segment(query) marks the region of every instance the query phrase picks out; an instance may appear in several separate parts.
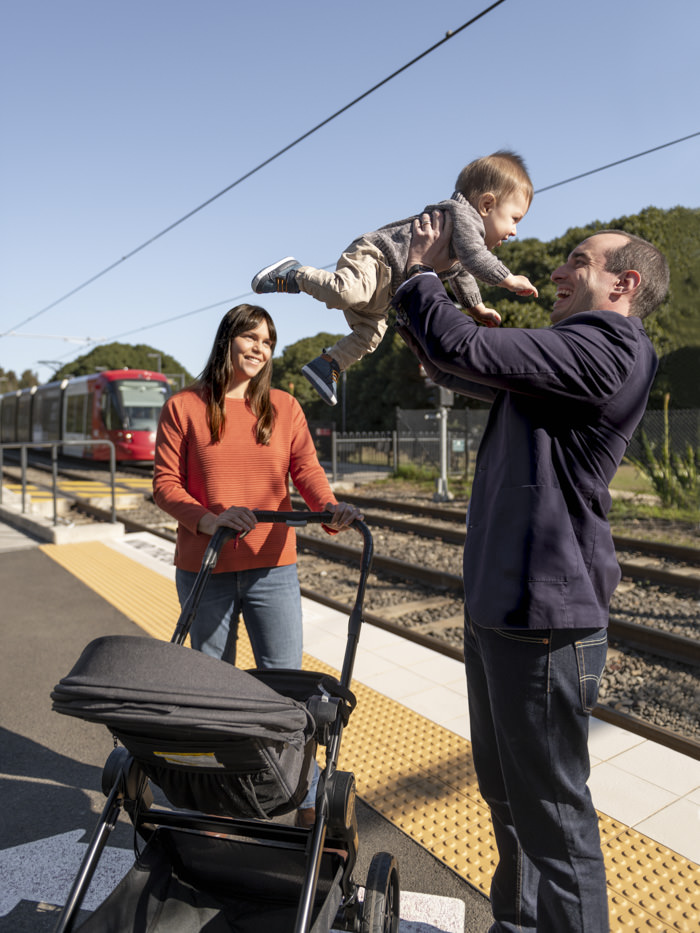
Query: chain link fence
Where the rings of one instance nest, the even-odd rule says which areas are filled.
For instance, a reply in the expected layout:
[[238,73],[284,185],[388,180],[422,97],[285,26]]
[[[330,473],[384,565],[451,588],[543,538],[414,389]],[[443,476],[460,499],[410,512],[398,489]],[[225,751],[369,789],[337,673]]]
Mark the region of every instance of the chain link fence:
[[[700,452],[700,409],[668,409],[669,448],[672,453],[683,455],[690,449],[695,452]],[[653,449],[658,452],[662,450],[665,440],[665,416],[663,410],[647,410],[629,445],[628,454],[632,457],[643,457],[643,435],[647,438]]]
[[[392,432],[352,433],[339,434],[332,423],[309,422],[320,460],[332,473],[335,480],[352,473],[393,473],[401,466],[440,471],[441,426],[440,419],[444,411],[447,416],[447,474],[453,476],[472,477],[477,452],[488,418],[488,410],[464,409],[429,409],[407,410],[396,408],[396,430]],[[687,450],[700,451],[700,410],[669,410],[669,443],[671,451],[683,455]],[[664,411],[648,410],[631,440],[627,453],[636,458],[643,452],[643,433],[655,449],[661,451],[664,441]]]

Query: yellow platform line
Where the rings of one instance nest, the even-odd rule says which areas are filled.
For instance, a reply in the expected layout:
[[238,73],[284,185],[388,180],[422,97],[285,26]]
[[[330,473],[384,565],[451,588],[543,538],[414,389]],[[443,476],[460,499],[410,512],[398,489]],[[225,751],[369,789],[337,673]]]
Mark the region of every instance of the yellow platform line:
[[180,609],[174,583],[166,578],[100,542],[85,542],[65,545],[43,544],[40,549],[150,635],[161,640],[170,640],[179,615]]
[[[71,483],[62,482],[57,485],[57,492],[59,496],[96,497],[98,496],[104,498],[111,496],[111,487],[107,484],[94,482],[84,483],[75,481]],[[52,499],[53,493],[51,487],[40,487],[28,483],[25,488],[29,500],[40,501]],[[140,494],[141,490],[135,490],[115,489],[115,502],[131,499],[136,495]],[[3,487],[20,496],[22,489],[21,483],[5,483]]]
[[[356,681],[352,686],[359,702],[342,740],[340,767],[355,774],[359,797],[483,894],[487,894],[498,858],[488,810],[478,790],[469,741]],[[644,931],[695,933],[700,929],[700,866],[604,814],[599,814],[602,844],[606,865],[612,933]],[[42,546],[42,550],[152,636],[169,641],[180,610],[173,582],[100,542]],[[238,642],[238,662],[243,669],[255,664],[243,627]],[[339,675],[336,670],[305,653],[303,667]]]

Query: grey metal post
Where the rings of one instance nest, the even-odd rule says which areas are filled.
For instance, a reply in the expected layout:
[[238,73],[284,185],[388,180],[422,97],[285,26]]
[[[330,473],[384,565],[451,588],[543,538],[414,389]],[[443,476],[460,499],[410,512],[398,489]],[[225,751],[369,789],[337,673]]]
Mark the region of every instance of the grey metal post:
[[58,523],[58,512],[57,507],[58,485],[57,472],[58,450],[58,443],[51,446],[52,470],[52,486],[53,508],[53,523],[55,527]]
[[[110,463],[111,485],[111,522],[115,524],[117,520],[116,515],[115,480],[116,464],[115,448],[113,442],[110,442]],[[159,372],[160,370],[160,358],[159,360]]]
[[438,417],[440,421],[440,477],[436,482],[436,492],[434,498],[435,501],[445,501],[451,499],[452,497],[448,490],[447,475],[447,434],[448,410],[445,406],[441,406],[438,413]]
[[345,370],[341,374],[342,402],[342,433],[345,434],[346,430],[346,392],[347,374]]
[[398,473],[399,460],[398,439],[398,433],[395,429],[392,433],[392,443],[393,465],[393,471],[395,474]]
[[22,479],[21,509],[23,514],[26,512],[26,496],[27,474],[27,450],[26,446],[22,446],[20,452]]
[[337,434],[334,428],[332,434],[332,461],[331,466],[332,480],[335,482],[337,479]]

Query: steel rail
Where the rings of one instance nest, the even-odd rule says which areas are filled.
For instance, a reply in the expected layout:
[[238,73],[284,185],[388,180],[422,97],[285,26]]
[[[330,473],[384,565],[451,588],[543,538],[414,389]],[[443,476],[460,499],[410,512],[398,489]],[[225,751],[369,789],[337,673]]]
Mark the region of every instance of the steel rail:
[[[463,543],[466,532],[464,528],[466,509],[454,509],[436,506],[424,505],[391,499],[370,498],[342,492],[343,500],[362,507],[368,523],[398,531],[407,531],[427,537],[441,537],[449,543]],[[632,551],[700,566],[700,548],[634,538],[622,535],[612,535],[617,551]],[[416,516],[440,520],[444,522],[462,525],[462,529],[435,528],[420,521]],[[404,522],[400,519],[382,515],[381,511],[410,514],[414,516],[414,521]],[[380,512],[371,512],[374,508]]]
[[[598,704],[593,711],[593,716],[669,748],[696,760],[700,760],[700,742],[680,735],[604,704]],[[441,641],[437,638],[402,626],[365,609],[362,621],[393,633],[404,639],[429,648],[437,653],[461,661],[464,657],[462,650]],[[657,643],[668,638],[668,633],[659,633],[633,623],[610,622],[609,634],[614,638],[616,630],[624,631],[621,639],[626,641],[627,633],[648,650],[661,655],[660,649],[648,647],[655,639]],[[349,613],[353,607],[302,585],[301,592],[303,596],[345,614]],[[417,568],[405,562],[381,557],[375,554],[373,560],[373,572],[383,569],[389,574],[389,567],[395,572],[400,570],[405,579],[406,570],[422,571],[426,568]],[[135,532],[146,531],[171,542],[175,540],[174,533],[146,525],[120,516],[126,530]],[[327,549],[332,550],[335,560],[357,559],[358,549],[347,548],[334,542]],[[297,533],[298,542],[303,548],[306,537],[312,545],[309,549],[319,553],[325,541]],[[81,501],[80,507],[97,519],[106,517],[109,513]],[[460,576],[444,573],[442,577],[447,589],[454,589],[457,580],[462,593],[462,582]],[[696,641],[676,636],[677,640],[691,643],[696,656],[700,647]],[[346,556],[341,553],[346,550],[351,553]],[[687,664],[687,656],[682,659]]]
[[[700,760],[700,743],[690,738],[676,734],[666,728],[655,725],[633,715],[616,709],[606,704],[597,704],[592,713],[594,717],[667,747],[696,760]],[[464,655],[462,650],[446,644],[435,637],[423,634],[414,630],[410,630],[365,610],[363,617],[365,622],[390,632],[404,639],[428,648],[440,654],[464,662]],[[350,612],[350,607],[344,603],[302,585],[301,592],[304,597],[346,614]]]

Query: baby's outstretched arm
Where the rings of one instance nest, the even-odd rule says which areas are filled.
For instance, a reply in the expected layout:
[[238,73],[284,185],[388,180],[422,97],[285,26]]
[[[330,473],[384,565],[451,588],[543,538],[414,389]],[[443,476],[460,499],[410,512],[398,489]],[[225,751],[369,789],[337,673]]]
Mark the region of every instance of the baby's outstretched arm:
[[487,308],[482,302],[477,305],[466,309],[468,314],[476,321],[488,327],[499,327],[501,322],[501,317],[495,309]]
[[538,291],[526,276],[510,274],[498,284],[521,296],[525,296],[529,295],[533,297],[538,297]]

